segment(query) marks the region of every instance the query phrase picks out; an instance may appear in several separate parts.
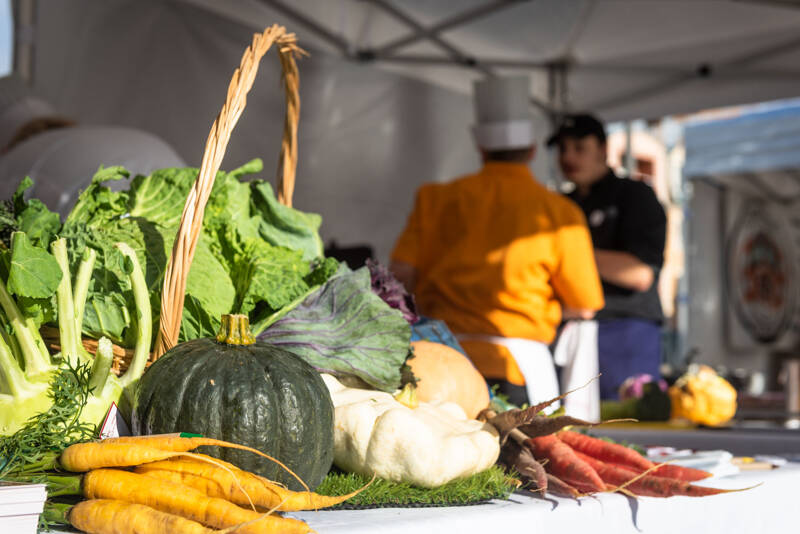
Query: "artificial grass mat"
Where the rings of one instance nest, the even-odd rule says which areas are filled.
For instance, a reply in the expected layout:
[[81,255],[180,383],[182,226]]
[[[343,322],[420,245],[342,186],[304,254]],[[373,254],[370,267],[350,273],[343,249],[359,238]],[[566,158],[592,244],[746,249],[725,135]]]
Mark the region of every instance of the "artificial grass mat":
[[[482,472],[463,479],[455,480],[436,488],[429,489],[417,487],[406,483],[398,483],[376,478],[365,490],[344,503],[332,509],[348,509],[390,507],[413,507],[454,506],[483,503],[493,499],[506,499],[516,488],[519,482],[511,477],[499,466],[494,466]],[[331,471],[315,491],[323,495],[343,495],[354,491],[369,483],[370,478],[356,474]]]

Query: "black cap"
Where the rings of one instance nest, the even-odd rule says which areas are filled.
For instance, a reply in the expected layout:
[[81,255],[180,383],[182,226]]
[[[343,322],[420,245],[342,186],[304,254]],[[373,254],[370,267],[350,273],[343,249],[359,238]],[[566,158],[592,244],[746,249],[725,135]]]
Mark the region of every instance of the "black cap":
[[562,138],[566,137],[581,138],[592,135],[598,138],[601,143],[605,142],[606,136],[604,125],[594,116],[587,114],[576,114],[574,115],[568,115],[563,118],[557,130],[547,141],[547,145],[551,146],[559,142]]

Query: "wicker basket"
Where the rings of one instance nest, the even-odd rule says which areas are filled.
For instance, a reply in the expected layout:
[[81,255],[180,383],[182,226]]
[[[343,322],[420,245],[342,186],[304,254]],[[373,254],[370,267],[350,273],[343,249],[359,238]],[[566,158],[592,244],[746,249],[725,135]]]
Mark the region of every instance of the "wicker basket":
[[[292,205],[297,158],[297,131],[300,107],[298,71],[295,58],[304,53],[297,45],[295,35],[282,26],[273,25],[262,33],[254,35],[252,43],[245,51],[238,68],[233,74],[224,103],[210,130],[198,176],[186,200],[178,231],[164,277],[162,291],[159,330],[148,364],[152,363],[177,343],[185,297],[186,281],[201,231],[204,211],[232,132],[246,105],[246,97],[253,84],[261,58],[274,44],[278,51],[286,100],[286,111],[279,159],[277,195],[279,202],[288,206]],[[115,345],[113,371],[119,375],[126,370],[134,352]],[[41,334],[52,348],[58,349],[58,329],[44,328]],[[97,348],[97,341],[83,338],[83,345],[93,355]]]

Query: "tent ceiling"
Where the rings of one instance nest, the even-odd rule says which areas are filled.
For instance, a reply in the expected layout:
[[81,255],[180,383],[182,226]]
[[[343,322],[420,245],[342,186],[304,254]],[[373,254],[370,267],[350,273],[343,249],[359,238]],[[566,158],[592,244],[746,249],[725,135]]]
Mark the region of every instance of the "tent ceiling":
[[404,73],[467,93],[474,78],[491,73],[530,72],[532,103],[552,113],[570,109],[591,109],[610,120],[684,113],[708,107],[800,96],[800,0],[462,0],[455,2],[429,0],[281,0],[184,0],[256,27],[277,21],[297,31],[306,47]]

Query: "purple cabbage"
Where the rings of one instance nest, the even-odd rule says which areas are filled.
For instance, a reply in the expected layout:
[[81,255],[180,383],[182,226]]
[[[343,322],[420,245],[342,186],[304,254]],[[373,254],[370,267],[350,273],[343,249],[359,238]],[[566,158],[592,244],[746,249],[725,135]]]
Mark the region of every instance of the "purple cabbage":
[[409,324],[414,324],[419,321],[419,315],[417,314],[415,301],[412,295],[408,293],[402,283],[398,281],[388,268],[378,262],[368,259],[366,263],[371,276],[372,291],[391,307],[402,312],[403,316]]

